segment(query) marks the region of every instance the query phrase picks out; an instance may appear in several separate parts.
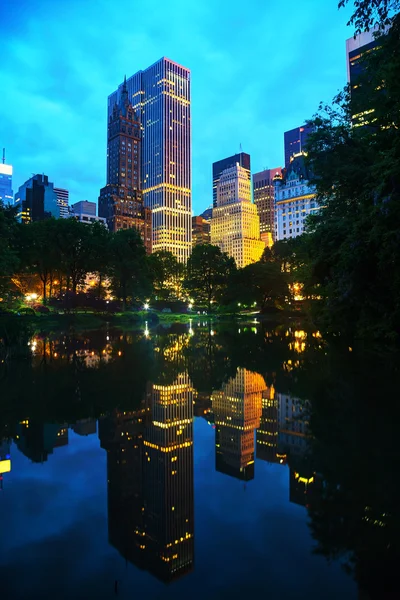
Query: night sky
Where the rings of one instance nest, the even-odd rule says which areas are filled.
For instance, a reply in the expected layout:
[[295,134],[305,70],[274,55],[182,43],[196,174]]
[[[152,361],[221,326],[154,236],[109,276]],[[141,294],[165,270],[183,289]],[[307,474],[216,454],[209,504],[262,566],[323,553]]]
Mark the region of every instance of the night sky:
[[129,76],[165,56],[192,70],[193,210],[196,215],[212,203],[211,163],[242,150],[251,154],[252,172],[283,165],[283,132],[299,125],[314,114],[320,101],[329,101],[346,82],[345,40],[354,33],[346,25],[351,9],[337,11],[337,0],[287,0],[283,2],[256,0],[241,2],[234,0],[177,0],[138,2],[134,0],[0,0],[0,31],[2,43],[1,81],[0,146],[7,149],[7,162],[14,165],[14,191],[34,173],[45,173],[58,186],[70,189],[70,203],[83,199],[97,201],[99,189],[105,184],[106,152],[106,115],[107,97],[122,80],[125,73]]

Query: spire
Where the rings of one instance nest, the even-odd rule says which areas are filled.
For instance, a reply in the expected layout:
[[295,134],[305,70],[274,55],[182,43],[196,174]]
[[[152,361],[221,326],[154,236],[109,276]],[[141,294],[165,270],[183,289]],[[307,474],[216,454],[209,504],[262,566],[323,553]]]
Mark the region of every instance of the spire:
[[127,86],[126,75],[125,75],[122,89],[120,106],[123,112],[124,116],[126,116],[126,112],[130,103],[129,102],[129,96]]

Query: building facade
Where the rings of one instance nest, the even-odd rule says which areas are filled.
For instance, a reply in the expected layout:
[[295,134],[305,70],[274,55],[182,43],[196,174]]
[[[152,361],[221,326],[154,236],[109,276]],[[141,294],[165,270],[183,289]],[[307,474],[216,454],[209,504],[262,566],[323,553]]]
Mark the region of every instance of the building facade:
[[69,191],[65,189],[59,188],[54,188],[54,191],[56,195],[57,199],[57,203],[59,207],[60,213],[60,217],[63,218],[67,217],[69,213]]
[[295,237],[302,234],[305,229],[305,221],[308,216],[316,213],[320,208],[316,200],[315,187],[309,184],[307,180],[302,178],[296,171],[291,170],[287,176],[286,180],[278,179],[275,182],[276,189],[275,194],[275,237],[276,241]]
[[251,164],[250,155],[243,152],[239,153],[213,163],[212,167],[213,185],[213,207],[217,206],[217,193],[218,183],[220,179],[222,172],[227,169],[234,167],[237,163],[243,168],[246,173],[250,182],[251,176]]
[[12,165],[6,164],[5,161],[5,149],[3,149],[3,157],[2,162],[0,165],[0,201],[5,205],[13,203],[14,195],[13,196],[12,181],[13,169]]
[[18,211],[17,216],[21,222],[26,223],[37,221],[52,217],[60,218],[60,208],[56,194],[54,190],[54,184],[48,181],[48,176],[40,174],[36,174],[23,184],[15,195],[15,205]]
[[290,168],[290,160],[293,155],[298,154],[304,151],[308,136],[312,132],[312,128],[306,125],[298,127],[284,133],[284,145],[285,167],[286,169]]
[[205,219],[201,216],[192,216],[192,242],[193,246],[205,244],[211,244],[210,226],[211,228],[210,221]]
[[258,214],[260,221],[260,236],[266,247],[271,247],[275,241],[275,187],[274,178],[282,176],[282,167],[278,167],[274,169],[268,169],[258,173],[253,174],[253,195]]
[[[166,58],[162,58],[146,70],[138,72],[127,80],[126,84],[129,100],[141,124],[142,136],[141,146],[140,177],[144,205],[151,210],[152,222],[152,251],[169,250],[182,262],[186,262],[190,255],[192,243],[191,198],[191,137],[190,70]],[[124,84],[108,97],[108,116],[111,117],[115,104],[120,102],[124,89]]]
[[237,267],[241,268],[260,259],[265,247],[260,238],[260,223],[256,206],[252,203],[250,183],[246,170],[237,163],[235,166],[227,169],[221,174],[218,184],[217,193],[217,204],[213,211],[211,222],[211,243],[220,247],[222,251],[227,253],[235,259]]
[[145,207],[141,190],[141,176],[140,172],[142,139],[140,123],[129,97],[126,79],[123,84],[120,99],[113,104],[111,112],[109,109],[107,144],[107,185],[101,189],[99,199],[99,216],[105,219],[110,231],[114,232],[124,229],[136,228],[140,233],[148,254],[152,251],[151,232],[151,215],[149,209]]

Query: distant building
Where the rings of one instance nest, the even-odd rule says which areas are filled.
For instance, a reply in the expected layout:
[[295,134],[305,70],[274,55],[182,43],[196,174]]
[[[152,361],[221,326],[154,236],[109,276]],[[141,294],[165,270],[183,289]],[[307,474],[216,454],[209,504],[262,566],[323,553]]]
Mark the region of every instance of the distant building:
[[85,224],[91,224],[97,222],[101,223],[107,227],[107,222],[105,218],[100,217],[96,215],[96,203],[85,200],[72,204],[66,218],[74,218],[79,221]]
[[15,205],[18,210],[17,216],[21,222],[26,223],[37,221],[52,217],[60,218],[60,208],[56,194],[54,190],[54,184],[48,181],[48,176],[40,174],[36,174],[23,184],[15,195]]
[[260,220],[260,234],[261,240],[265,242],[265,246],[271,247],[275,240],[275,190],[274,177],[282,175],[282,167],[278,167],[274,169],[268,169],[258,173],[253,174],[253,192],[254,202],[257,208],[258,215]]
[[306,144],[308,136],[312,131],[312,128],[306,125],[298,127],[284,133],[284,145],[285,167],[287,170],[290,166],[290,160],[293,155],[298,154],[304,151]]
[[37,421],[30,421],[26,420],[19,423],[16,427],[15,444],[22,453],[33,462],[45,462],[50,454],[52,454],[54,449],[60,447],[68,445],[68,428],[64,425],[52,423],[44,423]]
[[97,420],[92,418],[82,419],[78,420],[75,424],[71,426],[71,429],[78,435],[82,436],[86,436],[96,434],[97,430]]
[[247,171],[238,164],[223,171],[218,182],[217,197],[217,204],[213,211],[211,222],[211,243],[218,246],[224,252],[235,259],[237,267],[241,268],[260,259],[265,247],[260,238],[260,224],[256,207],[251,200],[250,182]]
[[152,225],[152,251],[165,250],[172,252],[180,262],[186,262],[190,255],[192,246],[191,234],[192,230],[191,223],[192,212],[191,199],[191,79],[189,69],[167,58],[163,57],[145,70],[137,72],[108,97],[108,118],[112,116],[115,104],[120,103],[126,87],[129,100],[132,104],[142,128],[140,178],[145,208],[151,209]]
[[192,242],[193,246],[205,244],[209,244],[211,242],[210,229],[210,221],[205,219],[201,216],[192,216]]
[[106,219],[107,225],[110,231],[115,232],[122,229],[136,228],[140,233],[148,254],[151,252],[151,215],[149,209],[145,208],[141,188],[140,170],[141,160],[141,125],[129,99],[127,85],[125,80],[122,91],[120,101],[114,104],[109,115],[108,128],[107,161],[107,185],[101,189],[99,199],[99,216]]
[[316,213],[321,209],[316,199],[316,191],[314,186],[309,183],[308,179],[304,177],[304,168],[302,158],[300,155],[297,159],[292,160],[288,173],[285,179],[275,179],[275,237],[276,241],[295,237],[303,233],[306,225],[305,221],[308,216]]
[[250,155],[243,152],[239,153],[213,163],[212,167],[213,185],[213,207],[217,206],[217,191],[218,183],[220,179],[222,172],[229,168],[235,167],[236,164],[239,164],[244,170],[250,182],[251,174],[251,170]]
[[2,163],[0,163],[0,202],[3,202],[3,205],[12,204],[14,197],[12,187],[12,179],[13,169],[12,165],[6,164],[5,161],[5,149],[3,149],[3,156]]
[[57,197],[57,201],[60,211],[60,218],[64,218],[69,215],[68,214],[69,210],[69,191],[65,189],[59,188],[54,188],[54,191]]

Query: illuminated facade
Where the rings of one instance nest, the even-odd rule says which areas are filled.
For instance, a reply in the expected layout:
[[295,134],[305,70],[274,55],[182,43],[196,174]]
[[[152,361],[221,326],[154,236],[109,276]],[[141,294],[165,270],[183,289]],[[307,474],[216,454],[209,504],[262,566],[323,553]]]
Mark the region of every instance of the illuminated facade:
[[244,168],[237,164],[235,166],[227,169],[221,174],[218,184],[217,193],[217,204],[213,211],[211,222],[211,243],[218,246],[224,252],[235,259],[237,267],[241,268],[260,259],[265,246],[260,237],[260,223],[256,207],[251,200],[251,194],[250,181]]
[[315,187],[309,184],[307,180],[303,179],[295,170],[291,170],[285,182],[278,179],[275,182],[276,189],[275,196],[275,237],[276,241],[295,237],[302,234],[305,229],[305,219],[310,215],[317,213],[320,209],[315,196]]
[[262,410],[262,396],[267,387],[265,381],[261,375],[238,367],[236,376],[223,385],[222,389],[212,394],[212,404],[214,413],[216,429],[216,470],[242,480],[249,480],[254,478],[254,431],[259,427]]
[[251,164],[250,155],[241,151],[240,153],[231,156],[213,163],[212,167],[213,183],[213,207],[217,206],[217,191],[218,185],[221,175],[226,169],[234,167],[238,163],[244,170],[250,182],[251,176]]
[[11,204],[13,203],[14,196],[13,195],[12,184],[13,166],[5,163],[5,152],[3,149],[3,160],[0,164],[0,202],[3,202],[4,205]]
[[308,136],[312,132],[312,128],[306,125],[298,127],[284,133],[284,145],[285,167],[286,169],[290,169],[291,158],[299,153],[304,152]]
[[142,144],[141,125],[129,97],[126,79],[122,86],[120,97],[111,107],[109,104],[107,148],[107,185],[100,190],[99,203],[99,216],[106,219],[109,230],[113,232],[123,229],[135,228],[139,231],[146,248],[147,253],[151,253],[152,247],[151,222],[151,212],[144,205],[141,189],[141,176],[140,171]]
[[37,174],[31,178],[21,186],[15,196],[15,205],[18,211],[17,216],[21,222],[26,223],[37,221],[52,217],[60,218],[60,206],[59,206],[53,183],[49,182],[47,175]]
[[[190,98],[190,70],[166,58],[162,58],[144,71],[139,71],[127,80],[128,97],[141,124],[142,138],[140,174],[144,205],[152,210],[152,251],[169,250],[182,262],[186,262],[190,255],[192,243],[191,198],[191,121]],[[111,116],[114,105],[121,100],[123,89],[123,83],[108,99],[108,116]]]
[[308,403],[300,401],[302,399],[281,393],[277,393],[278,419],[278,450],[279,454],[288,454],[291,456],[302,455],[307,447],[308,423]]
[[282,167],[262,171],[253,175],[253,192],[254,202],[257,208],[257,212],[260,220],[260,236],[266,247],[271,247],[275,240],[275,189],[274,178],[282,176]]

